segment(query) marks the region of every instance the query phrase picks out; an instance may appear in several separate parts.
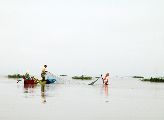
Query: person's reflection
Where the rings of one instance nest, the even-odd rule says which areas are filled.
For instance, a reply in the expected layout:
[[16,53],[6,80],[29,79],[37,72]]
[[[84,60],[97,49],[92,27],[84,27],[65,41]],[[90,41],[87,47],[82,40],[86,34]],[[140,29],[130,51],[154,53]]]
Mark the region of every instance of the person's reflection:
[[109,93],[108,90],[108,86],[110,85],[102,85],[101,90],[101,95],[106,96],[104,97],[108,97]]
[[108,97],[108,85],[104,85],[105,96]]
[[46,103],[45,88],[45,83],[42,82],[41,87],[41,95],[42,103]]
[[108,103],[109,102],[108,97],[108,85],[104,85],[104,88],[105,100],[106,98],[105,102]]

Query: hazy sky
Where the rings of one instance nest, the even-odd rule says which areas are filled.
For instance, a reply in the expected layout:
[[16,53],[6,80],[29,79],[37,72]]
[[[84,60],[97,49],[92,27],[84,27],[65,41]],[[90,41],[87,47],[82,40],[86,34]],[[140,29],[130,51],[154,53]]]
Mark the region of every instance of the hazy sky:
[[39,74],[43,64],[47,64],[49,71],[59,74],[70,74],[68,75],[81,74],[98,75],[105,72],[109,72],[113,75],[164,75],[164,6],[164,0],[57,0],[0,0],[0,56],[1,60],[0,65],[1,67],[0,74],[5,74],[18,72],[23,73],[28,71],[34,74]]

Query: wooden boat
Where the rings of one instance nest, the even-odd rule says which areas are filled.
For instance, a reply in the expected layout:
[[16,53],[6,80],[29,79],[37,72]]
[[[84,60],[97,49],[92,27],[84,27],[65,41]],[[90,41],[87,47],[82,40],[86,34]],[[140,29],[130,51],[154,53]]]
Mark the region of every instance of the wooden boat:
[[48,79],[44,81],[40,80],[28,79],[26,79],[23,75],[24,83],[25,84],[35,84],[43,82],[46,82],[46,84],[51,84],[56,82],[56,79]]

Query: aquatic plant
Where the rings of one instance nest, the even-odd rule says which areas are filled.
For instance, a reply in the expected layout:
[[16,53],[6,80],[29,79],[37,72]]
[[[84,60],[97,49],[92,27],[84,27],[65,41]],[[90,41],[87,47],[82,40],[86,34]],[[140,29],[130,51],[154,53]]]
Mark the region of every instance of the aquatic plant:
[[68,76],[66,75],[59,75],[62,76]]
[[162,78],[154,78],[152,77],[148,79],[142,79],[142,81],[146,81],[155,82],[164,82],[164,78],[160,77]]
[[93,78],[89,76],[85,76],[83,75],[81,76],[76,76],[72,77],[72,79],[76,79],[87,80],[91,80]]
[[12,74],[14,75],[9,75],[6,77],[11,78],[22,78],[24,76],[20,74]]
[[139,76],[133,76],[133,78],[143,78],[145,77]]

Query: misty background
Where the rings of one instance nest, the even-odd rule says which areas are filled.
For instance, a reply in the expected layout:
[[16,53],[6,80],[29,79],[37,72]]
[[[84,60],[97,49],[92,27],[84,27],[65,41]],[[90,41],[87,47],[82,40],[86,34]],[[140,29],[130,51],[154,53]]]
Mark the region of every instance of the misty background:
[[108,72],[112,75],[132,75],[155,76],[164,76],[164,11],[164,1],[160,0],[68,0],[23,0],[1,0],[0,3],[0,68],[1,66],[0,75],[5,75],[15,73],[22,73],[29,72],[32,74],[40,74],[41,68],[44,64],[48,64],[48,70],[56,74],[81,75],[81,74],[92,75],[99,75],[102,73]]

